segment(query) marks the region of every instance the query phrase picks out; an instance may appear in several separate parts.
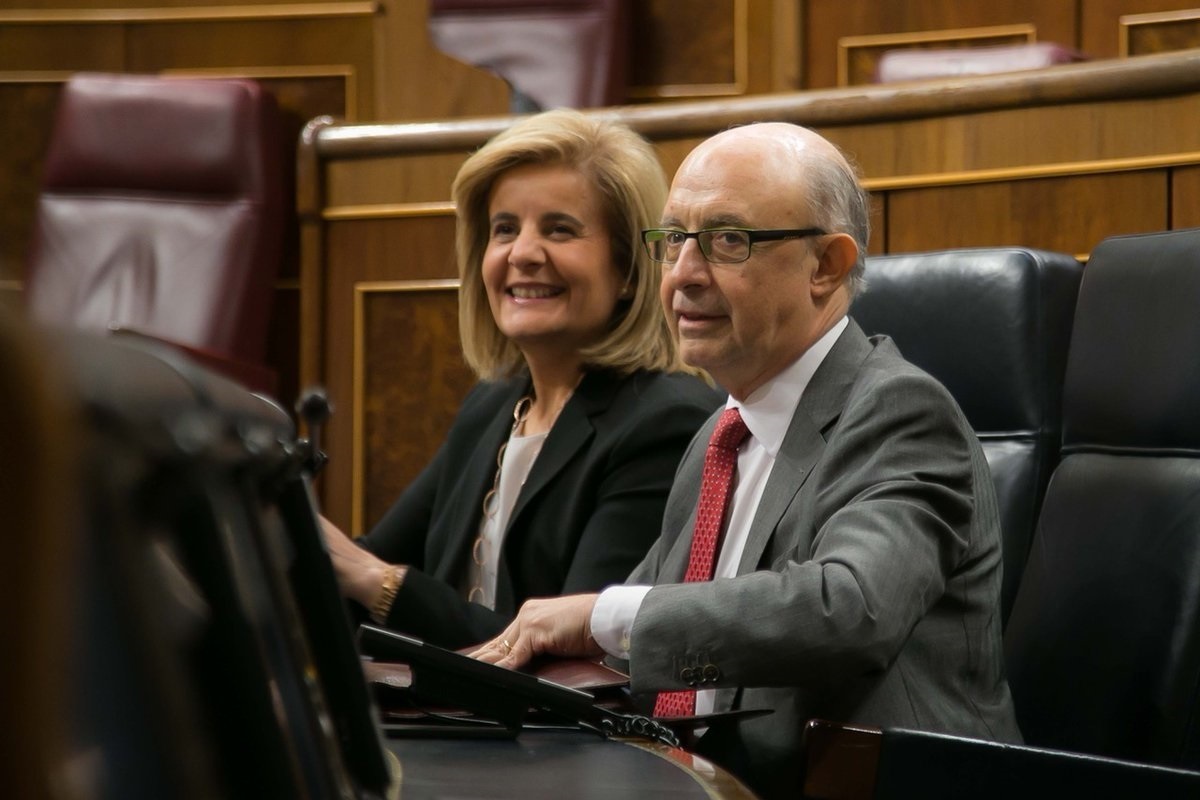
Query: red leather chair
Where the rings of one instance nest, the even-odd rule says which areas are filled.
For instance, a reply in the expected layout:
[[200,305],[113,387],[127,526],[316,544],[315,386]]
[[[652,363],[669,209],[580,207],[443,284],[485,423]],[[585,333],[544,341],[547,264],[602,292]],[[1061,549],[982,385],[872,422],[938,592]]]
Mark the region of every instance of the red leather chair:
[[279,143],[279,113],[273,97],[252,80],[82,74],[73,77],[63,89],[45,164],[28,267],[26,297],[32,316],[40,321],[89,329],[121,329],[164,340],[257,390],[272,391],[275,375],[264,365],[271,304],[283,248],[282,219],[286,200]]

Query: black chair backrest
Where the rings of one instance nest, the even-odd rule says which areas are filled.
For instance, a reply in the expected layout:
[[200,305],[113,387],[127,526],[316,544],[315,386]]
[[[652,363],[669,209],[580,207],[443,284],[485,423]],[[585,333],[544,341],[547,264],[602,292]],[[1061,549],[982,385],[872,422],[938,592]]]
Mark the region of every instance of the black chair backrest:
[[982,443],[992,473],[1002,518],[1003,568],[1002,614],[1006,620],[1018,585],[1045,487],[1059,454],[1061,389],[1074,308],[1082,269],[1074,257],[1058,253],[1018,248],[957,250],[867,258],[867,288],[854,301],[850,314],[868,334],[888,334],[908,359],[940,380],[956,399]]
[[297,563],[324,556],[292,422],[281,408],[188,360],[175,350],[143,339],[61,333],[54,352],[85,415],[88,463],[81,482],[89,504],[81,522],[81,555],[89,560],[81,575],[70,694],[74,699],[70,724],[74,741],[102,762],[86,793],[96,797],[383,797],[391,778],[344,606],[326,574],[324,617],[316,621],[301,593],[314,591],[311,564],[300,587]]
[[1080,290],[1064,386],[1062,459],[1050,480],[1031,551],[1005,636],[1007,667],[1020,724],[1029,744],[1181,767],[1200,766],[1200,407],[1200,229],[1111,238],[1094,248]]

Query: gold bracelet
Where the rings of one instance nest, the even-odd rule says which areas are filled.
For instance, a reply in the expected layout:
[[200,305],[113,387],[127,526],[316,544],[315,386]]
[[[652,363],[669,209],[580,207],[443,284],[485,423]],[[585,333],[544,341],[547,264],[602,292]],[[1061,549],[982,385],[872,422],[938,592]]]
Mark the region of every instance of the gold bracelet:
[[384,575],[380,594],[370,610],[370,616],[375,623],[381,625],[385,624],[401,584],[401,568],[397,566],[389,566]]

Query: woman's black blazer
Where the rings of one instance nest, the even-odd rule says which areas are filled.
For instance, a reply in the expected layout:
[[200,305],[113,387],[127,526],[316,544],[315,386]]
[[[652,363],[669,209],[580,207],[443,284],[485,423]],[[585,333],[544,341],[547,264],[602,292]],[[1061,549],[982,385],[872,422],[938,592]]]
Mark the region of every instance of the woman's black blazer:
[[595,591],[624,580],[659,535],[664,505],[681,455],[698,428],[725,398],[693,376],[642,371],[623,378],[607,370],[588,371],[554,424],[518,496],[505,536],[499,560],[495,611],[463,599],[460,589],[481,518],[483,497],[494,481],[498,449],[509,435],[515,402],[530,389],[528,377],[478,384],[466,398],[447,437],[431,462],[360,544],[386,561],[410,566],[387,621],[389,627],[446,647],[465,647],[499,634],[527,598]]

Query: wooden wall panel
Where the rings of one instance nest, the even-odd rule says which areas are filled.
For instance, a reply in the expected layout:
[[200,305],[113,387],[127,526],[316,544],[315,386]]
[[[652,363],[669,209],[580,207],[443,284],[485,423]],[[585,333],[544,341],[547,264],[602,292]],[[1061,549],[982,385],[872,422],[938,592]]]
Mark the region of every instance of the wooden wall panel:
[[1028,44],[1036,41],[1036,28],[1030,24],[1022,24],[908,33],[894,33],[841,37],[838,42],[836,86],[869,84],[874,82],[880,59],[887,51],[905,49],[944,49],[1006,46]]
[[[0,82],[0,162],[0,281],[19,283],[23,280],[27,246],[35,211],[36,189],[47,144],[45,132],[51,127],[61,84],[56,81],[10,83]],[[11,109],[22,109],[21,113],[11,113]]]
[[[464,395],[474,382],[474,375],[462,360],[457,321],[457,281],[425,282],[360,283],[356,288],[356,328],[355,369],[358,392],[354,405],[357,433],[354,440],[362,444],[354,458],[354,514],[351,525],[355,533],[371,529],[429,460],[428,442],[442,442]],[[426,389],[419,394],[410,391],[414,384]]]
[[1191,9],[1183,11],[1121,16],[1118,46],[1121,56],[1133,56],[1182,50],[1200,46],[1200,9]]
[[[333,221],[328,227],[328,265],[325,291],[330,299],[324,324],[331,346],[326,350],[320,382],[326,386],[336,411],[329,421],[324,445],[330,458],[323,484],[323,498],[335,521],[358,534],[363,519],[375,512],[364,509],[367,487],[375,486],[373,508],[390,500],[380,498],[381,486],[398,490],[416,473],[399,468],[389,455],[377,453],[373,446],[361,452],[355,443],[389,441],[383,448],[415,446],[430,456],[429,443],[440,439],[410,438],[407,446],[378,432],[380,424],[390,430],[410,423],[388,419],[390,412],[381,406],[368,420],[363,403],[389,390],[380,387],[398,384],[411,393],[414,385],[388,364],[381,325],[406,309],[417,309],[425,299],[440,307],[446,302],[442,296],[428,294],[429,281],[448,280],[455,276],[453,249],[454,222],[452,214],[445,208],[440,213]],[[363,294],[373,287],[389,289],[388,298],[398,289],[423,290],[419,295],[401,294],[401,301]],[[457,327],[439,322],[437,330],[451,330],[454,337],[437,352],[458,348]],[[378,479],[364,470],[366,464],[391,464]],[[404,346],[401,337],[407,321],[391,333],[397,346]],[[424,377],[412,379],[425,390],[432,389]],[[461,392],[450,405],[449,413],[456,411]],[[366,388],[363,380],[382,380]],[[435,312],[428,320],[440,319]],[[431,412],[438,419],[442,411]]]
[[1200,7],[1196,0],[1078,0],[1080,7],[1080,29],[1079,48],[1092,58],[1114,58],[1123,54],[1122,46],[1128,32],[1121,24],[1121,16],[1171,12]]
[[1175,169],[1172,173],[1171,194],[1171,228],[1183,228],[1200,227],[1200,166],[1190,166]]
[[[200,70],[214,68],[245,73],[266,69],[282,74],[286,70],[299,77],[304,69],[312,76],[341,76],[345,84],[345,99],[350,105],[323,111],[350,119],[374,119],[375,86],[372,59],[373,33],[370,16],[327,19],[217,21],[200,24],[144,24],[130,27],[127,42],[127,71],[154,72],[170,69]],[[213,41],[223,42],[220,49],[213,49]]]
[[957,172],[1043,168],[1050,171],[1097,160],[1140,159],[1157,154],[1200,154],[1200,127],[1178,122],[1200,112],[1195,96],[1180,95],[1148,99],[1135,103],[1119,100],[1082,105],[1066,103],[1040,107],[1024,107],[891,122],[885,125],[816,126],[823,133],[856,158],[864,174],[878,185],[880,180],[895,179],[912,183],[925,177],[942,182]]
[[389,159],[367,159],[338,163],[329,171],[327,193],[329,207],[335,209],[345,206],[355,207],[376,205],[385,207],[402,201],[407,204],[418,203],[444,203],[448,201],[450,187],[459,167],[466,156],[465,150],[460,154],[422,154],[410,157]]
[[12,24],[0,19],[0,71],[75,71],[80,70],[123,71],[125,62],[125,30],[119,26],[84,23],[72,24]]
[[880,34],[946,31],[1023,24],[1032,25],[1037,40],[1073,44],[1077,38],[1076,12],[1078,0],[1011,0],[1002,4],[991,0],[848,0],[803,0],[803,87],[808,88],[823,88],[837,85],[838,46],[841,38]]
[[631,4],[632,15],[628,99],[632,101],[666,98],[739,95],[797,88],[793,58],[799,42],[794,0],[710,0],[701,4],[690,0],[647,0]]
[[888,194],[888,252],[982,246],[1027,246],[1084,255],[1100,240],[1111,235],[1162,230],[1168,227],[1168,175],[1166,170],[1146,171],[934,187],[893,191]]

